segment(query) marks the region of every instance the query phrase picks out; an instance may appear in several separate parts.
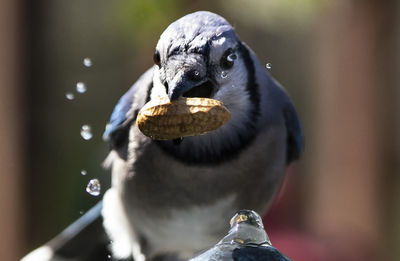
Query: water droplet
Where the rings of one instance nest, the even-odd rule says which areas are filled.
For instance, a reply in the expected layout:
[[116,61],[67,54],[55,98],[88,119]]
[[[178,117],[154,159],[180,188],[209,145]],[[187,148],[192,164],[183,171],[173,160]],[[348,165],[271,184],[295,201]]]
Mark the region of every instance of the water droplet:
[[80,133],[83,139],[86,140],[90,140],[93,136],[92,131],[91,133],[91,128],[90,126],[85,124],[81,127],[81,131]]
[[84,213],[84,211],[82,210],[78,212],[80,213],[78,214],[83,215]]
[[81,172],[81,175],[84,175],[84,177],[87,173],[87,171],[85,170],[81,170],[80,174]]
[[93,179],[91,180],[90,180],[86,188],[86,191],[91,195],[96,196],[100,195],[101,185],[98,179]]
[[87,87],[86,87],[85,83],[81,82],[78,82],[76,85],[76,89],[78,93],[82,93],[81,94],[86,92],[87,91]]
[[266,66],[265,66],[267,70],[270,70],[272,67],[271,63],[267,63]]
[[87,57],[83,59],[83,65],[86,67],[91,67],[92,65],[92,60],[89,58]]
[[232,62],[237,59],[237,55],[235,53],[231,53],[231,54],[227,56],[227,60],[228,62]]
[[74,100],[75,97],[73,93],[68,92],[68,93],[65,94],[65,97],[69,100]]
[[111,259],[111,255],[107,255],[107,258],[110,259]]
[[196,70],[194,73],[195,76],[199,76],[200,74],[200,72]]
[[228,73],[226,71],[222,71],[221,73],[221,77],[225,79],[226,78],[227,78]]

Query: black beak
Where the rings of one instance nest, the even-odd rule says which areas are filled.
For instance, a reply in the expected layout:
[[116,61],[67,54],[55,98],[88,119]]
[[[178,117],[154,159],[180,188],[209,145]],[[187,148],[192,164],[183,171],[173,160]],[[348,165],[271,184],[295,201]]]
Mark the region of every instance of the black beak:
[[198,72],[194,71],[189,71],[185,73],[183,71],[179,71],[175,76],[172,81],[168,82],[168,86],[169,91],[168,95],[171,101],[177,99],[182,96],[185,97],[201,97],[208,98],[212,95],[213,89],[214,91],[213,85],[210,80],[206,77],[200,76]]

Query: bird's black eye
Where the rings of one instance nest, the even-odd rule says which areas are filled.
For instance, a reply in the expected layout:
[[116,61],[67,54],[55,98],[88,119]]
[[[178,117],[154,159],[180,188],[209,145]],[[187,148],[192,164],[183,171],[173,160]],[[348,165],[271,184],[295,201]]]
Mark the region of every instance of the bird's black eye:
[[237,56],[232,48],[230,48],[226,50],[221,58],[220,62],[220,66],[224,69],[230,69],[233,67],[234,63],[234,62],[237,58]]
[[161,62],[160,58],[160,54],[158,50],[156,50],[153,56],[153,60],[156,65],[160,66],[160,62]]

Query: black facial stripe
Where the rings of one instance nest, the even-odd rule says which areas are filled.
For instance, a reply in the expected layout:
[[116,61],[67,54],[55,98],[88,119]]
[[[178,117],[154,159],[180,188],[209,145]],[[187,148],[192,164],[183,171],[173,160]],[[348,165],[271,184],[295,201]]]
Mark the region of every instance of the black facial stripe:
[[168,58],[174,55],[181,53],[181,48],[178,46],[173,49],[171,50],[168,50],[168,53],[167,58]]
[[161,64],[160,65],[161,59],[160,61],[161,57],[160,59],[160,54],[158,50],[155,50],[155,52],[153,56],[153,60],[156,65],[160,66]]
[[210,56],[211,40],[208,40],[203,49],[203,53],[205,61],[205,63],[207,67],[207,71],[209,70],[210,64],[210,59],[209,55]]
[[168,82],[164,81],[166,82],[163,84],[165,88],[167,95],[169,92],[169,87]]
[[254,126],[257,121],[259,116],[260,109],[260,105],[259,86],[256,80],[256,76],[255,67],[252,59],[251,58],[248,48],[240,42],[239,41],[238,50],[243,58],[246,67],[248,72],[248,77],[246,89],[250,96],[250,100],[252,105],[252,108],[249,116],[254,124]]
[[207,50],[209,53],[209,44],[208,41],[205,45],[199,46],[193,48],[188,50],[189,53],[193,53],[198,54],[205,56],[207,55]]
[[215,77],[213,72],[213,68],[211,64],[210,63],[210,54],[211,44],[211,40],[207,41],[207,42],[204,47],[204,58],[207,69],[206,72],[206,77],[210,79],[210,81],[216,85],[216,82]]
[[[152,80],[148,87],[146,97],[145,103],[149,102],[151,98],[151,94],[153,87],[153,82]],[[135,117],[136,119],[136,116]]]

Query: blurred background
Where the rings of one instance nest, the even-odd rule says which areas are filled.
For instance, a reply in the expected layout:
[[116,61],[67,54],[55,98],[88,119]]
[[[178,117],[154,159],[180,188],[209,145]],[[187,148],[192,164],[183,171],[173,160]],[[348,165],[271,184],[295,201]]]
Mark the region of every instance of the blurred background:
[[[224,16],[235,28],[240,37],[256,52],[261,63],[271,63],[270,73],[287,88],[299,112],[305,135],[304,157],[290,167],[281,193],[265,218],[266,229],[274,245],[295,260],[400,260],[400,139],[399,77],[400,47],[400,7],[396,0],[255,0],[247,1],[197,0],[193,1],[173,0],[67,0],[0,0],[0,260],[17,260],[28,252],[49,240],[101,199],[85,192],[88,181],[97,177],[102,185],[102,195],[109,184],[109,171],[102,169],[101,164],[107,154],[108,148],[101,138],[104,127],[116,102],[144,70],[152,65],[152,57],[158,37],[169,24],[185,14],[199,10],[209,10]],[[79,135],[83,124],[91,125],[93,138],[86,141]],[[80,94],[74,88],[79,81],[88,87],[85,93]],[[85,57],[91,58],[92,64],[89,68],[82,64]],[[67,92],[74,95],[72,101],[66,98]]]

